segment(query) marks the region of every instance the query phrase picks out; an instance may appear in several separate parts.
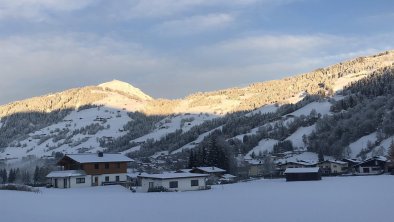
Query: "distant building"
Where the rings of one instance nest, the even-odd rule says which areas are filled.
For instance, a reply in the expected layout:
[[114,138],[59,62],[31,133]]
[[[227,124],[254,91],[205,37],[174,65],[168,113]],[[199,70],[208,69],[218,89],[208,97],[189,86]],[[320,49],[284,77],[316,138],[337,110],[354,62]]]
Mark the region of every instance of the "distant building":
[[387,158],[383,156],[377,156],[370,158],[354,166],[357,172],[361,174],[378,174],[382,173],[387,172],[387,167],[389,162]]
[[59,188],[85,187],[94,186],[116,184],[122,183],[126,181],[127,163],[133,161],[133,160],[121,154],[110,154],[101,152],[97,154],[66,154],[57,164],[64,169],[61,171],[54,171],[45,176],[50,179],[50,183],[54,188]]
[[138,177],[141,182],[141,191],[146,192],[164,189],[170,191],[184,191],[203,190],[207,188],[206,183],[207,177],[210,176],[206,174],[186,173],[164,173],[162,174],[146,174],[138,175]]
[[289,168],[307,168],[316,167],[317,165],[316,163],[312,163],[303,161],[287,161],[289,162],[282,163],[278,163],[277,166],[277,170],[279,175],[284,175],[285,170]]
[[213,184],[217,184],[219,180],[226,172],[226,170],[216,167],[195,167],[189,171],[191,172],[189,173],[205,174],[209,175],[208,176],[207,184],[211,185]]
[[335,160],[327,160],[320,162],[316,165],[321,168],[321,173],[324,175],[337,175],[346,173],[348,169],[348,163],[343,161]]
[[284,174],[286,177],[286,181],[306,181],[321,180],[321,171],[319,167],[313,167],[309,168],[287,168],[284,173]]

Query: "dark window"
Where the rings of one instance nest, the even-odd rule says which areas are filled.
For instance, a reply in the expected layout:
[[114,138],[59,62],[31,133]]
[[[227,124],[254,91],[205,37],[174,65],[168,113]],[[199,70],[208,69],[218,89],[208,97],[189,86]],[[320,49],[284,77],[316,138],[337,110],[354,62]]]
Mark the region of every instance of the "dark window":
[[120,163],[117,163],[117,168],[119,169],[121,165]]
[[178,181],[170,181],[169,183],[169,187],[172,188],[178,188]]
[[109,163],[105,163],[105,169],[109,169]]
[[85,183],[85,178],[76,178],[76,183],[78,184]]
[[99,164],[94,164],[94,168],[97,169],[99,169]]
[[153,182],[149,182],[149,187],[150,189],[154,187],[154,183]]
[[84,169],[84,165],[80,165],[80,169],[83,170]]
[[199,181],[197,180],[191,180],[191,186],[199,186]]
[[119,182],[120,180],[119,176],[116,176],[116,181]]
[[105,178],[105,182],[109,182],[109,176],[106,176]]

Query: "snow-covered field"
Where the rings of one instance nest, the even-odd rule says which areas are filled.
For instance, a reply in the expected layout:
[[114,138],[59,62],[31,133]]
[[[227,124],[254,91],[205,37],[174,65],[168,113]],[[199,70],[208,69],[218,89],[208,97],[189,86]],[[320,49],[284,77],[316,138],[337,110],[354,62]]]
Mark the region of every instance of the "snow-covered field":
[[10,191],[0,191],[0,220],[10,222],[22,222],[27,221],[34,222],[59,221],[57,222],[82,221],[106,222],[111,221],[121,222],[126,221],[177,221],[197,222],[201,221],[230,222],[251,222],[255,221],[284,222],[288,221],[297,222],[349,222],[391,221],[394,202],[394,194],[392,190],[394,183],[394,176],[384,175],[380,176],[350,177],[339,177],[325,178],[321,181],[305,182],[287,182],[283,179],[263,180],[220,186],[215,186],[212,190],[204,191],[169,193],[133,193],[119,186],[71,189],[66,190],[54,189],[43,189],[41,194]]

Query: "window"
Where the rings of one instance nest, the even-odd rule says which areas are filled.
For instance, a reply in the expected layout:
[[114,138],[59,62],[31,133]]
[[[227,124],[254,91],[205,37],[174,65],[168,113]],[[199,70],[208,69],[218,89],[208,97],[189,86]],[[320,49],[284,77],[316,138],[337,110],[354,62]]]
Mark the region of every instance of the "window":
[[149,189],[153,188],[154,186],[154,182],[149,182]]
[[120,180],[119,176],[116,176],[116,182],[119,182]]
[[105,163],[105,169],[109,169],[109,163]]
[[117,168],[119,169],[121,165],[120,163],[117,163]]
[[105,178],[105,182],[109,182],[109,176],[106,176]]
[[192,188],[194,186],[199,186],[199,181],[197,180],[191,180],[191,184]]
[[169,183],[169,187],[172,188],[178,188],[178,181],[170,181]]
[[76,183],[79,184],[85,183],[85,178],[76,178]]
[[94,169],[99,169],[99,164],[94,164]]

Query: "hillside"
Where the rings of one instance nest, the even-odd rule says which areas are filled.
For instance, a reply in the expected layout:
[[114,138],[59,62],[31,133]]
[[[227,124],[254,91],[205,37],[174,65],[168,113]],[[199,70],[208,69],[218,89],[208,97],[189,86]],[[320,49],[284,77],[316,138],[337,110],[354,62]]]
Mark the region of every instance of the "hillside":
[[[387,152],[389,139],[394,135],[394,130],[387,126],[391,125],[392,97],[394,51],[388,51],[376,55],[358,58],[307,73],[283,79],[252,84],[243,88],[232,88],[212,92],[198,93],[177,100],[155,99],[130,84],[116,80],[98,85],[73,89],[11,103],[0,107],[0,160],[19,161],[24,157],[37,158],[54,155],[58,153],[77,153],[102,151],[111,152],[121,152],[136,158],[153,157],[157,159],[168,156],[176,159],[172,164],[185,164],[192,150],[197,155],[203,148],[215,144],[226,152],[221,154],[231,158],[237,154],[244,154],[248,158],[260,156],[268,152],[282,152],[293,149],[320,152],[338,157],[347,156],[362,158],[372,154]],[[391,101],[384,106],[381,101]],[[345,131],[352,134],[339,133]]]

